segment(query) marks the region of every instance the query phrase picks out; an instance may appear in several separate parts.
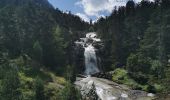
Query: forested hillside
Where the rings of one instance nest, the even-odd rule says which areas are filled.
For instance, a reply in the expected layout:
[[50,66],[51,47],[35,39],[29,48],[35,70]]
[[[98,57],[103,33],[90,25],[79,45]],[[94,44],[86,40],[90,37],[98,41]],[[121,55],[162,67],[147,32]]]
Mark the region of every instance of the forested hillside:
[[[64,78],[56,77],[56,74],[61,76],[70,76],[66,74],[71,73],[72,69],[72,59],[70,56],[73,50],[72,46],[75,38],[76,38],[78,33],[82,33],[88,30],[89,24],[83,21],[77,16],[73,15],[70,13],[64,13],[58,9],[54,9],[50,3],[46,0],[0,0],[0,99],[3,100],[44,100],[44,98],[49,100],[53,100],[59,98],[64,98],[64,96],[59,96],[62,91],[58,93],[61,87],[65,86],[67,83]],[[69,86],[70,83],[68,83],[68,88],[74,88],[71,86]],[[48,70],[53,70],[53,72],[48,72]],[[69,72],[66,70],[70,67]],[[71,76],[69,78],[65,78],[69,80]]]
[[[96,30],[104,41],[105,47],[103,54],[103,64],[105,71],[114,70],[116,69],[118,72],[125,69],[128,73],[128,75],[138,83],[142,85],[150,85],[144,88],[140,86],[134,86],[134,88],[142,88],[154,92],[165,92],[169,93],[170,87],[169,89],[170,80],[169,76],[170,70],[170,64],[169,60],[170,50],[169,45],[170,47],[170,33],[169,35],[170,29],[170,1],[166,0],[156,0],[155,2],[151,2],[146,0],[144,0],[140,3],[136,4],[132,1],[129,1],[126,5],[126,7],[115,8],[111,15],[105,18],[102,18],[95,23],[95,28]],[[117,81],[127,84],[134,85],[125,81],[128,79],[123,79],[121,78],[127,78],[121,75]],[[113,80],[117,80],[114,77],[113,75]]]

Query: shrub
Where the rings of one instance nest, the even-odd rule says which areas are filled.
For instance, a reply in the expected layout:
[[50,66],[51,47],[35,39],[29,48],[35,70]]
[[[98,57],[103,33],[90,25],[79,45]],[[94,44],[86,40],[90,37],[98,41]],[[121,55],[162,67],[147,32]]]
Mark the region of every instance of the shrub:
[[38,77],[37,76],[35,83],[35,91],[36,95],[35,93],[36,100],[45,100],[44,89],[44,84],[42,80]]
[[128,85],[133,86],[131,85],[136,85],[137,84],[134,80],[130,78],[127,71],[123,69],[117,68],[112,75],[112,80],[119,83]]

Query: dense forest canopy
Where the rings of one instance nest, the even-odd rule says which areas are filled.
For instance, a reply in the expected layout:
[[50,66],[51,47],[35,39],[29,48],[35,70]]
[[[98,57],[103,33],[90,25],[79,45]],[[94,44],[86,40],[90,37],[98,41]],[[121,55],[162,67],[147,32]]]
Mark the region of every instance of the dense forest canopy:
[[95,30],[99,33],[100,37],[104,40],[105,44],[105,51],[103,55],[103,64],[105,71],[112,70],[118,68],[122,68],[128,71],[131,77],[133,77],[137,82],[142,84],[146,84],[146,83],[151,85],[156,84],[160,84],[166,88],[165,90],[169,91],[169,88],[166,87],[169,82],[169,58],[169,51],[170,51],[169,47],[170,43],[169,40],[170,36],[169,32],[170,8],[170,1],[166,0],[156,0],[155,2],[151,2],[148,0],[142,0],[140,3],[136,4],[132,1],[127,2],[126,6],[124,7],[115,8],[111,15],[105,18],[102,18],[94,24]]
[[[64,79],[56,77],[56,78],[50,73],[42,71],[42,67],[45,71],[45,69],[52,70],[59,75],[65,76],[67,72],[67,74],[72,75],[69,69],[69,73],[65,70],[68,68],[73,68],[68,66],[72,66],[72,53],[73,47],[72,47],[74,40],[80,35],[77,33],[83,33],[89,29],[89,24],[85,22],[78,17],[70,13],[64,13],[58,9],[54,9],[52,5],[46,0],[1,0],[0,3],[0,75],[0,99],[5,100],[33,100],[31,99],[44,100],[44,82],[48,82],[53,81],[57,79],[62,80],[65,82]],[[55,93],[60,89],[56,88],[52,89],[52,93],[51,98],[60,98],[64,98]],[[47,88],[51,89],[51,85],[46,84]],[[74,88],[70,84],[68,88]],[[49,98],[48,96],[46,94],[45,98]]]
[[[60,57],[61,58],[66,52],[68,45],[67,45],[72,39],[70,38],[72,34],[76,34],[76,32],[80,31],[84,31],[88,29],[89,25],[83,21],[78,17],[70,13],[68,14],[61,11],[57,9],[55,9],[49,4],[47,0],[3,0],[0,2],[1,6],[2,4],[0,13],[1,13],[0,21],[1,25],[1,46],[3,46],[2,52],[8,52],[8,55],[12,58],[14,58],[23,54],[27,54],[32,57],[37,55],[39,57],[35,57],[36,61],[41,59],[44,64],[48,66],[55,66],[54,62],[59,63]],[[35,54],[36,52],[41,53],[39,54]],[[67,61],[62,59],[61,59],[63,61]]]
[[[100,50],[101,64],[103,72],[114,71],[119,73],[113,75],[112,80],[119,83],[128,85],[135,89],[143,90],[149,92],[160,94],[160,99],[163,93],[166,95],[170,93],[170,40],[170,0],[155,0],[153,3],[148,0],[143,0],[139,3],[136,4],[133,0],[129,0],[125,6],[115,8],[111,14],[105,18],[101,18],[96,22],[94,24],[86,22],[77,16],[70,13],[65,13],[56,8],[56,9],[46,0],[0,0],[0,99],[5,100],[80,100],[81,98],[79,91],[75,89],[72,83],[74,82],[79,70],[81,64],[77,64],[74,46],[74,42],[87,32],[92,31],[96,31],[104,43],[104,47]],[[118,78],[115,76],[120,73]]]

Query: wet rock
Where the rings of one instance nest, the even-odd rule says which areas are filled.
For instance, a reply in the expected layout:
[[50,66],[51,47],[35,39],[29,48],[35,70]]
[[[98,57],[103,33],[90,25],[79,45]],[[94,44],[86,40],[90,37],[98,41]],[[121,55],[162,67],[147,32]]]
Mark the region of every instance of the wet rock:
[[[77,87],[78,85],[81,92],[85,97],[85,94],[88,94],[91,90],[89,89],[92,89],[91,87],[93,87],[93,90],[92,94],[90,95],[94,95],[95,94],[94,91],[94,89],[100,99],[103,100],[151,100],[155,97],[148,96],[148,93],[143,91],[137,90],[131,90],[129,87],[115,83],[106,79],[93,77],[88,77],[86,78],[81,78],[81,81],[80,79],[75,82],[75,84]],[[92,100],[94,99],[90,99],[88,100]],[[87,100],[89,99],[84,99]]]
[[101,72],[97,73],[92,75],[90,75],[94,77],[107,79],[111,80],[112,78],[112,74],[105,72]]

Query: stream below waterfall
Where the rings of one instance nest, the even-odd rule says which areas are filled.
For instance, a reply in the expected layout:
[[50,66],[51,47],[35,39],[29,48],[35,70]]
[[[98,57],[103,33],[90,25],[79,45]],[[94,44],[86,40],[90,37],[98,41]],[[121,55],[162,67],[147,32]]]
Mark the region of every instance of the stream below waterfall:
[[[97,34],[94,32],[90,32],[92,33],[87,33],[85,38],[80,38],[80,41],[76,41],[75,43],[83,46],[84,50],[85,68],[84,75],[88,76],[85,78],[83,78],[77,77],[75,84],[80,90],[83,97],[84,96],[91,90],[91,89],[94,84],[95,88],[95,91],[98,96],[100,100],[152,100],[152,99],[154,96],[154,94],[145,92],[143,91],[137,90],[133,90],[128,87],[124,85],[121,85],[109,80],[101,78],[93,77],[89,76],[96,73],[99,73],[100,71],[98,67],[98,62],[96,52],[96,48],[92,45],[95,43],[101,42],[101,41],[98,37],[97,39]],[[92,99],[88,99],[86,100],[90,100]]]

